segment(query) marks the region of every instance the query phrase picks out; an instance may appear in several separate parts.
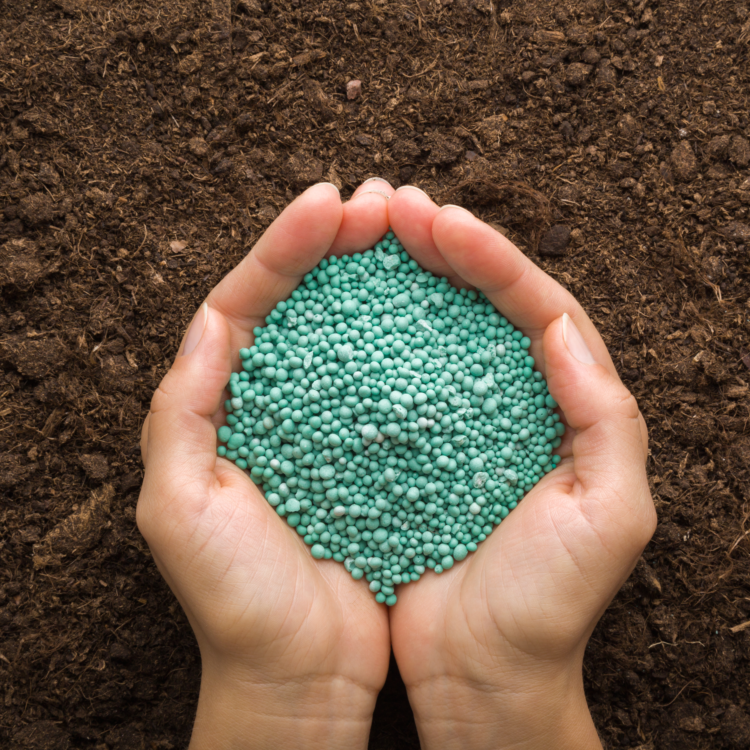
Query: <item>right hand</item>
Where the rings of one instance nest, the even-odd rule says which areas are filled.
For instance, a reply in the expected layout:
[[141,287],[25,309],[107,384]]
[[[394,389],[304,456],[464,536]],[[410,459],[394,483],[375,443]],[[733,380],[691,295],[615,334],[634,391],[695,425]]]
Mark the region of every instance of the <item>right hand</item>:
[[387,230],[387,202],[377,185],[362,186],[345,206],[333,185],[315,185],[298,198],[274,222],[241,263],[218,284],[196,314],[176,360],[156,391],[142,436],[142,451],[146,470],[136,518],[158,566],[185,611],[200,646],[203,668],[198,714],[191,744],[192,749],[234,747],[366,748],[374,702],[387,674],[390,650],[387,614],[363,583],[354,581],[339,562],[314,560],[300,537],[271,507],[246,472],[217,454],[216,427],[225,419],[222,406],[231,370],[239,367],[238,349],[252,345],[254,327],[260,326],[279,300],[286,299],[303,278],[326,254],[351,252],[373,245]]

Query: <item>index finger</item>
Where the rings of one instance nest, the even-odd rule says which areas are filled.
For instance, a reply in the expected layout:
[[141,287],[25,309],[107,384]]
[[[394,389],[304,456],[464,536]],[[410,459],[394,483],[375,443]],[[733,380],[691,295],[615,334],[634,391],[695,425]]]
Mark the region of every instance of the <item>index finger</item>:
[[342,205],[338,191],[331,183],[321,183],[310,188],[285,209],[264,234],[251,251],[211,292],[207,299],[208,305],[223,314],[230,326],[230,344],[233,351],[251,344],[253,327],[264,325],[264,319],[280,300],[287,299],[308,272],[330,253],[338,255],[359,250],[373,244],[388,230],[387,197],[375,192],[362,194]]
[[313,186],[292,202],[270,226],[245,258],[212,290],[207,299],[209,306],[219,311],[234,325],[247,332],[257,325],[261,325],[264,318],[279,300],[286,299],[298,285],[302,276],[317,265],[331,246],[342,222],[343,210],[338,190],[332,184],[322,183]]
[[482,291],[491,303],[532,341],[532,356],[541,364],[541,343],[544,332],[552,322],[566,313],[572,318],[598,362],[604,364],[612,373],[616,372],[605,343],[584,310],[572,295],[528,258],[508,239],[461,207],[448,205],[442,207],[435,217],[432,227],[433,239],[442,256],[462,278]]

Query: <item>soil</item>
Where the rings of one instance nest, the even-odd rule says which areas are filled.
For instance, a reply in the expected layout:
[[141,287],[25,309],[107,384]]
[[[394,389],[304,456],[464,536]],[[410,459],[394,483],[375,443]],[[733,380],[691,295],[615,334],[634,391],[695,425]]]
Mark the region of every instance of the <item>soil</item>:
[[[323,178],[338,184],[345,196],[370,175],[419,185],[444,202],[462,203],[505,233],[578,297],[601,330],[651,429],[650,476],[660,522],[652,543],[594,632],[584,662],[587,697],[607,748],[750,748],[750,130],[750,13],[746,1],[630,0],[421,0],[344,2],[289,0],[0,0],[0,715],[0,746],[14,750],[167,750],[186,746],[198,689],[200,661],[188,623],[155,567],[133,520],[142,474],[137,438],[151,398],[196,307],[216,282],[243,257],[278,212],[304,187]],[[375,716],[371,748],[417,748],[419,742],[395,665]]]

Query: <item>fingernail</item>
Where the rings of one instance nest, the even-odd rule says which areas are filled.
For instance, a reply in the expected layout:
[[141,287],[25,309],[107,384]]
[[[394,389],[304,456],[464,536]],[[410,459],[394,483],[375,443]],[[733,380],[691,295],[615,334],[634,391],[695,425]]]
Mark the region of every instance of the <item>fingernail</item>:
[[367,179],[363,181],[363,185],[370,182],[375,181],[379,181],[384,183],[390,186],[389,182],[383,178],[375,176]]
[[580,362],[588,365],[597,363],[585,342],[584,338],[567,313],[563,313],[562,331],[563,339],[571,355]]
[[336,192],[336,193],[340,195],[340,191],[338,187],[334,184],[330,182],[323,182],[319,183],[316,183],[316,185],[312,187],[316,187],[319,185],[327,185],[333,187]]
[[384,192],[375,190],[367,191],[358,194],[352,199],[357,199],[365,195],[374,194],[378,194],[386,198],[387,201],[391,196]]
[[410,185],[405,185],[400,187],[395,191],[398,192],[404,190],[411,190],[416,191],[424,195],[429,198],[429,197],[425,191],[421,189],[416,186]]
[[446,204],[446,205],[441,206],[440,211],[442,211],[449,208],[455,208],[465,212],[473,216],[470,211],[460,206],[459,206],[452,204]]
[[199,309],[192,321],[185,339],[181,356],[188,356],[194,351],[201,339],[205,329],[208,315],[208,307],[205,301]]

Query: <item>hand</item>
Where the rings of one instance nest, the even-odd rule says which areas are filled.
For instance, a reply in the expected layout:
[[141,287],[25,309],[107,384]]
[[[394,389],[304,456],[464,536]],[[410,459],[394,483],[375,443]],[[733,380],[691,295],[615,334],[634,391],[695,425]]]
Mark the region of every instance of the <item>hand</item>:
[[336,189],[327,183],[312,187],[290,205],[260,239],[249,255],[212,291],[195,316],[174,363],[156,391],[142,435],[142,452],[146,468],[136,519],[161,572],[185,610],[200,646],[203,669],[198,711],[190,747],[194,750],[205,748],[365,748],[376,697],[386,678],[390,652],[387,613],[363,584],[355,582],[338,562],[314,560],[300,537],[272,509],[246,473],[216,454],[216,429],[223,421],[223,393],[232,369],[239,370],[239,348],[251,346],[253,327],[264,325],[264,317],[300,283],[302,276],[328,254],[341,254],[372,246],[388,230],[387,203],[378,182],[362,185],[343,207]]
[[570,428],[559,451],[564,461],[532,490],[474,554],[441,575],[428,574],[419,583],[401,586],[390,618],[393,649],[408,693],[424,748],[557,748],[601,748],[583,693],[582,660],[586,644],[598,619],[631,571],[655,528],[655,513],[646,478],[647,432],[636,402],[619,379],[601,336],[573,297],[523,255],[504,237],[459,207],[439,208],[419,189],[400,189],[391,196],[388,208],[391,227],[408,251],[425,268],[459,286],[474,285],[516,326],[532,339],[531,351]]

